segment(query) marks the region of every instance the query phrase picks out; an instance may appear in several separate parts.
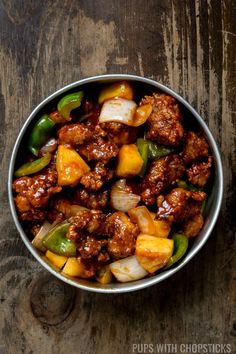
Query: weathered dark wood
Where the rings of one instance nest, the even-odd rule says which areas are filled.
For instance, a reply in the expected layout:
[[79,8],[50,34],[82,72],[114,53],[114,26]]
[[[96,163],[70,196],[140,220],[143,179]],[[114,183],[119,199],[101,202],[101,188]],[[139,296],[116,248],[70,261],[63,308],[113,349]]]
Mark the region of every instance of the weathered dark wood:
[[[235,275],[235,228],[233,202],[233,190],[236,165],[235,156],[235,115],[236,111],[235,56],[236,36],[235,32],[236,4],[235,0],[165,0],[88,1],[1,0],[0,5],[1,68],[0,123],[1,198],[0,275],[0,325],[1,331],[0,354],[32,353],[36,354],[49,353],[132,353],[134,343],[229,343],[232,347],[232,353],[236,351],[235,344],[236,327],[235,316],[236,302]],[[219,221],[211,237],[198,256],[184,269],[170,279],[149,289],[130,294],[118,295],[99,295],[76,290],[56,280],[34,260],[24,246],[13,224],[8,205],[6,183],[10,154],[19,129],[32,109],[46,96],[64,85],[83,77],[102,73],[132,73],[145,75],[168,85],[187,98],[206,120],[221,148],[225,174],[225,188],[223,206]]]

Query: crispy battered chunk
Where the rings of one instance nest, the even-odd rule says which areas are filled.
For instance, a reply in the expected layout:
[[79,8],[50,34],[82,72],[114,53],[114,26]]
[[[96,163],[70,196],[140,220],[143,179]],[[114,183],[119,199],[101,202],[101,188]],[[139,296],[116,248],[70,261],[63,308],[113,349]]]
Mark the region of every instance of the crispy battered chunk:
[[74,216],[69,219],[69,221],[71,224],[71,226],[74,226],[73,230],[75,230],[79,231],[84,230],[91,234],[95,234],[99,235],[103,233],[105,220],[106,219],[106,215],[101,212],[103,211],[97,210],[85,210],[79,212]]
[[107,261],[108,259],[104,252],[105,251],[104,246],[108,245],[107,244],[107,240],[101,239],[97,239],[96,236],[99,236],[103,232],[106,215],[100,211],[96,210],[91,210],[78,212],[76,216],[69,218],[70,225],[71,224],[67,233],[68,238],[76,243],[78,252],[83,259],[88,259],[98,257],[98,261],[103,262]]
[[51,200],[49,206],[49,210],[47,214],[47,219],[48,219],[50,223],[52,223],[57,220],[59,222],[64,220],[71,216],[72,216],[71,213],[72,205],[71,201],[59,195],[60,196],[57,196]]
[[187,169],[187,173],[188,179],[191,183],[200,187],[204,187],[206,184],[210,176],[212,163],[212,157],[209,157],[207,162],[205,162],[193,163],[190,168]]
[[63,126],[58,132],[59,142],[59,144],[69,144],[73,146],[76,146],[82,144],[86,141],[90,139],[92,136],[92,132],[85,125],[77,123],[78,124],[72,124]]
[[83,264],[85,269],[84,270],[84,278],[89,278],[93,277],[96,273],[97,269],[98,271],[99,265],[98,260],[96,258],[84,259],[82,257],[78,257],[78,259],[80,259],[82,264]]
[[185,221],[190,219],[196,215],[200,214],[202,203],[206,199],[206,194],[203,192],[194,192],[181,188],[175,188],[168,194],[164,196],[159,196],[157,200],[158,206],[157,219],[164,219],[173,222],[183,223]]
[[105,167],[103,163],[98,162],[95,167],[93,171],[87,173],[82,176],[80,182],[87,190],[91,191],[95,191],[99,189],[103,186],[103,184],[110,180],[113,176],[114,175],[114,171],[109,168]]
[[86,229],[85,228],[91,220],[92,219],[92,215],[90,210],[85,210],[78,213],[77,214],[77,215],[70,218],[69,221],[72,224],[70,225],[74,225],[78,230]]
[[92,236],[89,235],[80,241],[78,248],[79,253],[83,259],[89,259],[93,257],[99,256],[100,252],[101,254],[102,247],[107,245],[107,240],[99,240],[95,238]]
[[102,138],[101,137],[92,141],[82,145],[79,149],[80,154],[84,156],[85,156],[88,161],[94,160],[96,161],[100,161],[103,163],[107,163],[110,159],[118,155],[119,150],[117,145],[110,141],[106,141]]
[[106,222],[105,229],[105,233],[109,236],[108,245],[108,252],[112,258],[123,258],[134,254],[135,249],[135,245],[136,239],[139,233],[139,229],[137,225],[132,223],[129,218],[125,213],[121,212],[115,212],[108,217]]
[[66,235],[67,238],[74,242],[78,242],[77,243],[82,240],[83,240],[84,236],[85,238],[85,233],[81,231],[79,233],[77,226],[72,224],[69,227],[69,228]]
[[178,146],[181,141],[183,137],[184,131],[181,122],[181,115],[178,104],[174,98],[170,96],[163,94],[157,94],[155,93],[151,96],[145,96],[140,103],[141,105],[149,103],[153,106],[153,110],[150,116],[147,121],[147,138],[161,144],[174,146]]
[[83,259],[87,260],[92,258],[97,261],[101,262],[105,262],[109,259],[109,255],[105,257],[106,252],[105,251],[105,247],[107,244],[107,240],[103,239],[97,239],[96,237],[78,229],[75,225],[71,225],[67,233],[67,237],[71,240],[76,243],[78,253],[81,257]]
[[185,171],[185,167],[181,158],[177,155],[168,155],[152,162],[149,168],[147,173],[144,178],[141,186],[142,188],[142,192],[141,196],[143,201],[148,205],[154,204],[158,195],[174,183],[179,178],[183,175]]
[[43,221],[46,217],[46,211],[39,208],[32,208],[27,198],[27,197],[22,196],[18,195],[14,198],[17,210],[20,220],[25,221]]
[[119,146],[126,144],[131,144],[135,142],[137,138],[138,129],[134,127],[128,126],[124,124],[116,122],[105,122],[107,123],[102,123],[101,126],[108,134],[108,136],[111,141]]
[[21,177],[14,181],[13,186],[13,190],[16,194],[15,201],[19,216],[21,220],[26,220],[30,221],[37,220],[44,220],[46,215],[45,207],[46,207],[50,197],[55,194],[61,191],[61,187],[56,185],[57,181],[57,171],[53,168],[46,169],[44,174],[36,175],[32,177]]
[[181,227],[181,231],[182,233],[190,238],[197,236],[202,228],[204,223],[204,220],[202,214],[199,213],[199,214],[194,215],[191,219],[187,219],[182,225]]
[[86,189],[80,188],[76,191],[74,198],[75,202],[80,205],[87,207],[89,209],[101,209],[108,205],[109,198],[109,191],[107,190],[100,191],[94,192],[87,191]]
[[208,157],[209,153],[209,147],[207,142],[203,135],[200,133],[196,133],[191,131],[187,131],[185,139],[185,143],[183,153],[183,159],[186,164],[188,164],[192,162],[197,161],[205,157]]
[[93,139],[102,138],[106,137],[107,136],[107,132],[100,126],[97,121],[97,125],[94,125],[94,121],[90,121],[92,120],[90,119],[84,124],[86,124],[86,128],[87,126],[91,132]]
[[104,230],[104,226],[106,219],[106,214],[99,210],[91,210],[91,219],[87,225],[87,230],[88,232],[93,234],[94,233],[97,235],[102,235]]

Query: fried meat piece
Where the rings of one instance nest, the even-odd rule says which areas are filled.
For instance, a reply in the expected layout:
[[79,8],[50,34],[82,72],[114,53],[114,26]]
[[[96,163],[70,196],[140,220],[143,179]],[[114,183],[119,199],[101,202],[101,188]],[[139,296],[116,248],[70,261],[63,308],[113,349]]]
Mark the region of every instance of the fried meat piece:
[[139,233],[139,229],[137,225],[132,223],[129,217],[124,213],[119,211],[114,213],[107,217],[105,228],[105,234],[109,237],[108,244],[108,252],[111,257],[115,259],[123,258],[134,254],[135,249],[135,245],[136,239]]
[[180,156],[172,154],[154,161],[151,164],[146,175],[145,176],[141,185],[142,191],[141,197],[145,204],[150,205],[154,204],[156,201],[156,197],[166,189],[172,185],[179,178],[183,175],[185,171],[185,167],[183,162]]
[[[68,219],[72,227],[73,226],[74,226],[73,230],[77,230],[79,232],[82,230],[88,232],[89,234],[93,234],[100,235],[103,233],[105,220],[106,220],[106,215],[99,210],[82,210],[79,212],[74,216]],[[70,233],[70,228],[67,237],[71,239],[74,239],[74,237],[71,238],[69,235]]]
[[135,127],[128,126],[124,124],[116,122],[108,122],[100,124],[102,125],[100,126],[107,132],[108,136],[108,137],[111,141],[119,146],[126,144],[131,144],[135,142],[137,138],[138,129]]
[[58,133],[59,143],[60,144],[68,144],[74,147],[83,143],[88,140],[92,137],[92,131],[85,126],[85,125],[77,123],[78,124],[74,124],[66,125],[59,129]]
[[205,200],[206,196],[205,192],[195,192],[191,191],[181,188],[175,188],[168,194],[164,196],[163,195],[159,196],[157,200],[158,206],[157,219],[164,220],[162,219],[172,222],[176,222],[182,224],[183,231],[186,235],[191,237],[196,236],[199,232],[203,225],[203,219],[201,213],[202,202]]
[[199,187],[204,187],[206,184],[210,176],[212,163],[212,157],[209,157],[207,161],[208,162],[197,162],[192,164],[187,170],[187,174],[189,182]]
[[100,253],[102,251],[102,247],[107,245],[107,240],[99,240],[92,236],[88,235],[84,239],[83,238],[79,244],[78,248],[77,248],[81,257],[84,259],[89,259],[93,257],[97,257]]
[[119,151],[118,146],[114,143],[110,141],[107,141],[100,137],[98,138],[93,140],[80,146],[79,149],[79,153],[83,156],[89,161],[93,160],[102,162],[103,163],[107,163],[111,158],[116,157]]
[[50,197],[55,194],[61,192],[61,187],[57,186],[57,171],[53,168],[46,169],[44,174],[39,174],[32,177],[21,177],[17,179],[13,182],[13,190],[16,195],[15,197],[15,201],[20,220],[28,221],[44,220],[46,215],[45,207],[46,207]]
[[200,212],[201,206],[207,195],[203,192],[194,192],[187,190],[183,188],[174,188],[170,193],[164,196],[163,195],[159,196],[157,201],[158,205],[157,219],[163,219],[167,220],[171,222],[176,222],[180,223],[187,219],[188,219]]
[[84,259],[81,257],[76,257],[83,266],[83,276],[80,277],[83,278],[89,278],[93,277],[96,273],[99,267],[98,258],[93,257],[95,258]]
[[157,94],[155,93],[151,96],[146,96],[142,99],[140,104],[142,105],[150,103],[153,107],[153,111],[147,120],[147,133],[146,135],[147,139],[153,140],[159,144],[174,146],[178,146],[182,139],[184,134],[184,130],[181,122],[182,118],[177,101],[172,97],[168,95],[162,94]]
[[92,192],[87,190],[83,188],[78,188],[75,193],[74,198],[74,202],[79,205],[83,206],[89,209],[102,209],[108,205],[109,197],[109,191],[107,190]]
[[202,228],[204,223],[204,219],[202,215],[201,213],[195,215],[190,219],[188,219],[184,222],[183,223],[181,227],[181,233],[182,233],[190,238],[197,236]]
[[69,218],[70,226],[66,236],[72,241],[76,243],[78,252],[82,259],[88,259],[92,258],[97,257],[99,262],[104,262],[108,260],[109,256],[105,254],[105,247],[107,244],[107,240],[100,237],[98,239],[97,237],[102,235],[104,228],[106,216],[105,214],[98,210],[90,210],[78,212],[76,216]]
[[198,161],[205,157],[208,157],[209,153],[209,147],[207,142],[205,138],[201,133],[197,133],[190,131],[189,130],[186,134],[184,148],[182,156],[185,163],[186,164],[192,163],[193,162]]
[[108,168],[103,164],[99,162],[98,162],[93,170],[85,174],[81,177],[80,182],[88,191],[95,191],[99,189],[114,176],[114,171],[109,168]]

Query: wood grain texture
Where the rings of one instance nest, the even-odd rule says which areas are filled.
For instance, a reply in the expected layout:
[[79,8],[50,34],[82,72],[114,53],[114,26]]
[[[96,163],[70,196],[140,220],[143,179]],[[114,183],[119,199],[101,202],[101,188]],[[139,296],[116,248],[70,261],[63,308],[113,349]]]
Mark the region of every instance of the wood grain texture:
[[[0,354],[84,353],[89,354],[132,353],[132,343],[231,343],[232,353],[236,351],[235,343],[236,329],[235,244],[235,226],[234,193],[236,163],[235,159],[236,69],[236,37],[235,30],[236,2],[232,0],[151,0],[147,1],[135,0],[116,1],[106,0],[93,1],[59,0],[0,0],[0,52],[1,74],[0,109],[1,212],[0,259]],[[184,96],[197,110],[209,125],[221,149],[224,164],[225,186],[223,206],[217,226],[206,245],[188,266],[170,279],[154,287],[130,294],[116,295],[99,295],[77,290],[60,282],[43,269],[31,256],[23,244],[13,224],[8,205],[6,185],[8,167],[11,151],[19,130],[29,113],[44,97],[68,83],[90,75],[103,73],[134,73],[153,78],[171,87]]]

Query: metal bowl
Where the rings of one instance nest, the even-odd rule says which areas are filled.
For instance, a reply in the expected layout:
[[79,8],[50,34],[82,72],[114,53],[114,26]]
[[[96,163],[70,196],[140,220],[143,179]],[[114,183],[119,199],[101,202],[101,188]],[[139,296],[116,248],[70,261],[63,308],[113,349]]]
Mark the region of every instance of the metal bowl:
[[[188,263],[199,251],[205,243],[210,235],[216,222],[221,207],[223,191],[223,175],[221,157],[216,143],[208,127],[200,116],[189,103],[176,93],[162,84],[150,79],[132,75],[111,74],[92,77],[80,80],[68,85],[57,91],[45,99],[35,108],[26,121],[21,130],[17,138],[12,154],[10,162],[8,180],[8,190],[10,207],[13,219],[23,241],[28,249],[41,265],[58,278],[63,281],[78,288],[94,292],[105,293],[121,293],[135,291],[158,283],[169,277],[175,273]],[[198,125],[203,132],[209,144],[214,161],[214,176],[211,185],[210,193],[207,200],[206,214],[207,214],[204,226],[200,233],[194,240],[185,257],[174,267],[168,270],[163,271],[155,276],[128,283],[115,283],[104,285],[87,280],[67,277],[61,274],[49,264],[46,260],[32,245],[22,227],[18,219],[17,213],[15,208],[12,189],[13,176],[17,159],[19,159],[18,153],[22,140],[27,133],[28,128],[36,120],[38,116],[45,108],[52,101],[59,98],[60,96],[73,90],[100,84],[113,82],[119,80],[128,80],[141,87],[149,92],[156,89],[175,97],[181,105],[182,109],[188,112],[188,119],[191,119],[192,125]]]

